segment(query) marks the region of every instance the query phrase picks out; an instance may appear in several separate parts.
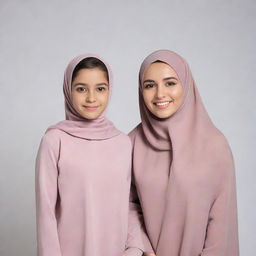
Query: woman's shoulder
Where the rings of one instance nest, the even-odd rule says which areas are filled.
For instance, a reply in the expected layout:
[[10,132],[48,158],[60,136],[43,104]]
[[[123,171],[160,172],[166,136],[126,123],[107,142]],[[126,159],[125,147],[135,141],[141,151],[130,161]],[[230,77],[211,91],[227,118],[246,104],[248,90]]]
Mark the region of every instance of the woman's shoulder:
[[226,155],[232,156],[232,153],[230,145],[225,135],[218,129],[217,128],[217,132],[214,137],[211,138],[211,142],[212,148],[216,153],[217,151],[220,158],[224,157],[228,156]]
[[235,172],[235,163],[233,155],[232,150],[229,143],[227,138],[226,137],[219,129],[217,133],[213,138],[212,137],[210,150],[211,156],[211,158],[216,160],[216,161],[218,168],[215,169],[215,172],[220,172],[221,176],[220,174],[221,179],[225,180],[225,176],[227,178],[233,176]]
[[129,137],[132,142],[133,143],[135,139],[135,137],[136,137],[139,132],[140,134],[140,132],[142,128],[141,123],[139,123],[136,127],[131,130],[128,134]]

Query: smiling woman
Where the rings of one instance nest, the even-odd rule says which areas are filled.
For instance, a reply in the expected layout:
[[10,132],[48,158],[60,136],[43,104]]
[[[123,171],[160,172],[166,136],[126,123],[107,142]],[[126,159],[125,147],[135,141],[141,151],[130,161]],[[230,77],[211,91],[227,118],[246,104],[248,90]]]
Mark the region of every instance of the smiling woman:
[[133,175],[138,197],[137,204],[144,216],[145,227],[152,246],[146,247],[146,252],[155,252],[157,256],[239,256],[235,171],[232,153],[226,138],[215,126],[211,120],[204,106],[188,65],[184,58],[169,50],[158,50],[146,57],[141,66],[139,74],[139,102],[141,118],[141,123],[131,131],[130,136],[133,143]]
[[177,74],[172,67],[165,63],[160,61],[155,61],[157,62],[152,63],[146,71],[143,78],[143,98],[146,105],[150,112],[154,115],[159,118],[166,118],[170,116],[175,113],[181,104],[182,94],[183,92],[180,80]]

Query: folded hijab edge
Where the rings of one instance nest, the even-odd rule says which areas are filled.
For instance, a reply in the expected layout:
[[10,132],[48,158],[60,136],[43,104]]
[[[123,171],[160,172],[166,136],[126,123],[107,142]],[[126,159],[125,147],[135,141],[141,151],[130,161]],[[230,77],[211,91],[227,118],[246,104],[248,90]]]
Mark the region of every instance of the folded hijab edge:
[[107,106],[98,118],[89,120],[80,116],[74,108],[72,102],[71,97],[72,75],[75,68],[79,63],[81,61],[86,58],[93,57],[98,59],[104,63],[106,67],[108,72],[109,82],[109,92],[108,105],[110,100],[112,92],[113,82],[112,70],[107,62],[102,58],[95,54],[87,53],[89,54],[82,54],[77,56],[71,60],[65,70],[64,75],[63,90],[65,101],[65,112],[66,120],[61,121],[49,127],[46,132],[52,129],[58,129],[63,131],[72,136],[89,140],[103,140],[111,138],[117,136],[122,132],[116,128],[112,122],[105,117],[105,113],[107,109]]

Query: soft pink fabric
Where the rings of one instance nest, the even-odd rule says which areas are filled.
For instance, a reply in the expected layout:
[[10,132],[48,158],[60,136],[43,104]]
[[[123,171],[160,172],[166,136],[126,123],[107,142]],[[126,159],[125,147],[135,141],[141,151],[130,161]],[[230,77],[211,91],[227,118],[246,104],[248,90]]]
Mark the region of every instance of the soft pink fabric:
[[88,120],[82,117],[77,113],[72,104],[71,91],[72,87],[71,85],[72,75],[75,68],[80,61],[86,58],[91,57],[95,57],[101,60],[106,66],[108,71],[109,81],[109,99],[112,92],[112,72],[108,64],[100,57],[94,54],[83,54],[78,56],[71,60],[66,69],[64,75],[63,90],[65,98],[65,109],[66,119],[48,128],[56,128],[64,131],[68,133],[82,138],[91,139],[95,139],[97,140],[110,138],[119,134],[120,132],[114,126],[111,121],[105,118],[104,113],[105,115],[106,110],[101,114],[99,118],[92,120]]
[[[71,77],[75,66],[84,58],[91,56],[100,57],[93,55],[81,55],[74,59],[68,66],[65,73],[64,86],[66,109],[66,120],[48,128],[41,141],[36,161],[36,201],[37,223],[37,256],[98,256],[103,255],[120,256],[124,253],[130,256],[142,256],[143,245],[138,216],[132,202],[129,206],[129,198],[131,175],[131,143],[129,137],[116,129],[112,123],[105,118],[103,113],[98,119],[92,120],[83,119],[75,111],[70,100],[71,92]],[[110,91],[112,87],[112,79],[110,70],[108,66],[110,81]]]
[[[204,107],[188,65],[184,59],[175,53],[167,50],[159,50],[149,55],[144,61],[141,66],[139,78],[139,102],[142,122],[130,134],[133,144],[133,163],[134,179],[145,221],[145,226],[154,250],[158,256],[239,256],[235,171],[232,154],[229,146],[224,136],[214,125],[210,119]],[[182,105],[175,114],[166,119],[159,119],[153,116],[147,109],[142,96],[142,86],[141,81],[145,71],[151,63],[158,60],[167,63],[175,70],[181,81],[184,92]],[[153,251],[149,246],[148,251]]]

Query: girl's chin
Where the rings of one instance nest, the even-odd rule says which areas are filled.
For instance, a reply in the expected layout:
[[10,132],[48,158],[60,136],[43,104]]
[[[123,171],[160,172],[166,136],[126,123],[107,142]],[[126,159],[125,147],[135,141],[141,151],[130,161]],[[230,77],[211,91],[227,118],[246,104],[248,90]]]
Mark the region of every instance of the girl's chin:
[[91,120],[97,119],[101,114],[102,112],[103,111],[99,112],[98,111],[93,113],[91,110],[89,113],[85,113],[85,111],[81,112],[80,113],[80,114],[83,118]]
[[95,115],[84,115],[82,116],[86,119],[92,120],[96,119],[101,115],[99,114]]

